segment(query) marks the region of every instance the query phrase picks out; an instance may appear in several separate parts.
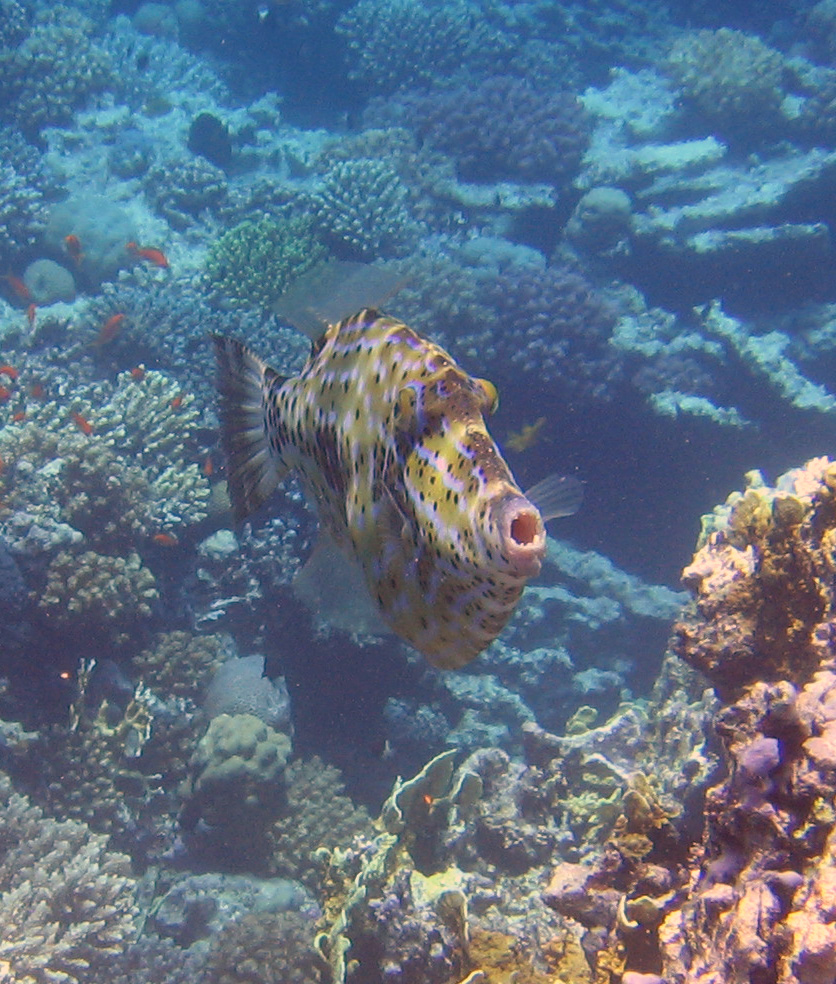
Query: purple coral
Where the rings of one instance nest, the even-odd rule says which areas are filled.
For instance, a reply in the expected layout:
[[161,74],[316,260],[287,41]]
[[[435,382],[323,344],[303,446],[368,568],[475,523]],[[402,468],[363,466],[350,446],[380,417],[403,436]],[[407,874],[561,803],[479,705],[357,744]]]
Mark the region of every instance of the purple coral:
[[420,94],[404,94],[397,103],[376,106],[367,115],[367,122],[395,122],[413,128],[418,136],[456,160],[460,177],[472,181],[511,179],[562,184],[577,170],[589,139],[589,129],[585,111],[576,97],[568,92],[541,91],[526,80],[509,76],[492,76],[472,86]]

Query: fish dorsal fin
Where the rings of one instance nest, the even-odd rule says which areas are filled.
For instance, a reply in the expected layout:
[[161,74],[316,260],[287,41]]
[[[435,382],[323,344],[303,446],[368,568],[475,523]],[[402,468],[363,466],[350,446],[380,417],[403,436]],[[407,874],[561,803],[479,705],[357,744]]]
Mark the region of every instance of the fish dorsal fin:
[[270,445],[270,433],[266,424],[271,396],[286,380],[238,340],[212,335],[218,369],[218,386],[220,397],[221,436],[228,463],[227,481],[235,522],[240,523],[264,502],[273,492],[288,470],[281,460],[280,453]]
[[338,323],[358,310],[380,306],[404,286],[408,279],[404,275],[379,266],[356,262],[330,260],[319,264],[299,277],[293,284],[272,306],[272,311],[316,342],[329,325]]
[[572,515],[578,511],[583,499],[584,491],[582,482],[573,476],[560,476],[552,473],[523,494],[538,509],[544,522],[556,518]]

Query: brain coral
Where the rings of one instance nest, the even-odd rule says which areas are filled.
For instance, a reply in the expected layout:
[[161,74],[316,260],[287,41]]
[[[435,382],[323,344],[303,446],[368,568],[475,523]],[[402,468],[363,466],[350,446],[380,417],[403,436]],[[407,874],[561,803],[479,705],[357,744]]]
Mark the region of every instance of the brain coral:
[[708,519],[707,533],[690,566],[684,570],[683,579],[694,595],[694,603],[675,627],[674,649],[683,659],[706,674],[721,696],[736,696],[748,683],[785,679],[804,683],[821,661],[821,648],[833,627],[836,558],[836,463],[820,457],[780,480],[776,489],[766,487],[757,473],[750,473],[750,487],[743,493],[733,493],[725,509]]
[[109,57],[92,39],[92,23],[77,11],[55,4],[39,11],[35,25],[26,37],[15,47],[0,51],[0,114],[17,125],[25,134],[35,136],[46,126],[65,124],[70,120],[75,109],[83,105],[89,96],[106,88],[113,76],[113,67]]
[[743,133],[750,135],[754,129],[764,132],[779,119],[783,92],[784,60],[782,55],[755,36],[734,29],[722,28],[717,30],[697,30],[684,33],[673,45],[666,61],[667,69],[681,87],[683,100],[690,105],[707,121],[718,127],[725,137],[735,141]]

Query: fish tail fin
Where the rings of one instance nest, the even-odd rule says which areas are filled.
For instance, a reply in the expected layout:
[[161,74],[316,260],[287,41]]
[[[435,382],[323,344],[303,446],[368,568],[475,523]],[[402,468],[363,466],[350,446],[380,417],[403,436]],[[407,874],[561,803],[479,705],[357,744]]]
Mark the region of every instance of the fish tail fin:
[[539,511],[544,522],[551,519],[573,515],[579,509],[583,499],[584,491],[583,482],[572,476],[560,476],[552,473],[524,493],[526,497]]
[[271,445],[269,429],[267,425],[270,393],[285,380],[239,340],[212,335],[218,369],[217,384],[219,389],[222,444],[227,458],[227,481],[235,522],[240,523],[266,501],[289,471]]

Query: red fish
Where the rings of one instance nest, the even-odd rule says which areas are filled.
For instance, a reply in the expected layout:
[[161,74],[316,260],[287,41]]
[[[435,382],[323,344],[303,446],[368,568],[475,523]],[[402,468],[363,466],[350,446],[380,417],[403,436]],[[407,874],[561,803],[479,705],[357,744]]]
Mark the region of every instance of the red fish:
[[3,276],[18,301],[22,303],[27,303],[31,302],[31,294],[29,289],[21,278],[13,274],[9,273]]
[[36,382],[30,387],[30,395],[36,399],[44,399],[46,396],[46,390],[42,383]]
[[214,463],[212,457],[209,455],[207,455],[204,461],[202,470],[205,477],[211,477],[214,473]]
[[182,404],[183,400],[183,394],[179,394],[171,400],[171,408],[176,410],[180,408]]
[[91,436],[94,432],[94,427],[83,415],[74,411],[71,414],[71,418],[78,428],[83,433],[87,436]]
[[0,365],[0,375],[6,375],[10,380],[14,381],[18,379],[19,375],[19,371],[9,364]]
[[12,392],[8,388],[1,384],[0,385],[0,402],[5,402],[9,400],[12,396]]
[[158,533],[153,536],[153,541],[159,545],[166,547],[173,547],[178,545],[179,541],[176,536],[168,533]]
[[139,367],[131,368],[130,373],[131,378],[135,381],[142,381],[145,377],[146,373],[144,367]]
[[74,234],[70,234],[64,237],[64,244],[66,251],[77,266],[80,265],[84,257],[80,240],[78,236]]
[[126,244],[126,248],[135,258],[143,260],[155,266],[162,268],[168,268],[169,264],[168,260],[164,253],[159,249],[155,247],[140,247],[133,241]]
[[28,305],[26,312],[27,319],[29,324],[30,328],[34,327],[36,312],[36,304],[33,302]]
[[119,331],[122,323],[126,316],[124,313],[117,313],[110,316],[102,326],[94,342],[95,345],[100,346],[107,344],[115,338]]
[[20,410],[14,413],[11,419],[13,423],[23,422],[26,418],[25,411]]

